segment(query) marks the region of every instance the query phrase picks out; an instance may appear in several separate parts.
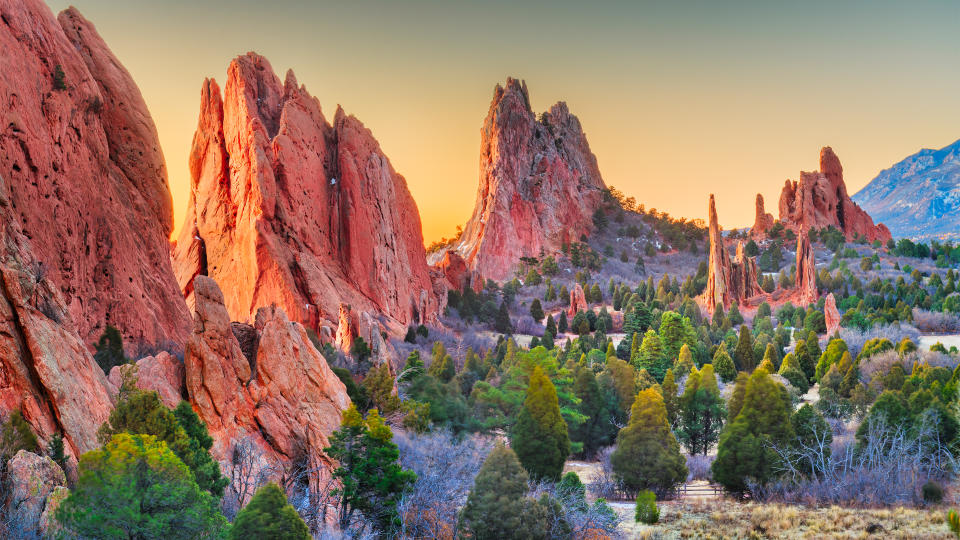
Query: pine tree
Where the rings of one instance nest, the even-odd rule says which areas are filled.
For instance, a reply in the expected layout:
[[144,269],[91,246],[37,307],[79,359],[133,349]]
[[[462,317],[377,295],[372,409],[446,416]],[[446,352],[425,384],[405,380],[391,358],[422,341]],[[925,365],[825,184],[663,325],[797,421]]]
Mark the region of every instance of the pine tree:
[[763,361],[769,361],[772,368],[767,371],[774,374],[779,369],[780,363],[780,358],[776,348],[773,343],[768,343],[766,347],[765,352],[763,357]]
[[733,390],[727,404],[728,411],[727,422],[732,423],[739,413],[743,405],[745,397],[747,385],[750,375],[745,372],[739,372],[736,377]]
[[565,310],[561,310],[560,316],[557,329],[559,333],[567,333],[568,329],[568,324],[567,315]]
[[11,458],[20,450],[24,450],[34,453],[38,452],[40,447],[36,436],[28,423],[19,410],[14,410],[9,417],[0,427],[0,463],[4,463]]
[[646,489],[663,495],[686,478],[688,470],[683,456],[668,423],[666,409],[660,393],[654,387],[639,392],[632,407],[629,423],[618,433],[616,449],[611,456],[611,461],[615,474],[624,487],[631,491]]
[[570,429],[570,440],[582,444],[582,452],[585,457],[592,458],[598,449],[611,443],[615,428],[609,419],[611,415],[603,396],[600,387],[592,370],[587,368],[579,368],[577,372],[573,388],[574,395],[579,399],[578,412],[584,416],[586,420]]
[[552,314],[548,316],[546,323],[546,331],[550,333],[554,338],[557,334],[558,329],[556,323]]
[[676,377],[681,380],[689,374],[695,368],[695,364],[693,360],[692,353],[688,345],[685,342],[680,349],[678,357],[673,367],[673,370]]
[[749,372],[753,371],[756,365],[753,348],[752,337],[750,330],[745,325],[741,325],[739,335],[738,343],[734,353],[734,361],[738,371],[744,371]]
[[660,338],[658,334],[652,330],[647,330],[640,347],[635,365],[639,369],[645,369],[660,383],[663,379],[669,366],[668,361],[664,355]]
[[804,393],[809,389],[809,381],[802,369],[795,353],[788,353],[784,358],[780,367],[778,374],[782,376],[789,381],[792,386]]
[[55,462],[59,465],[62,470],[66,471],[67,456],[65,452],[65,447],[62,435],[57,431],[51,438],[47,445],[47,455]]
[[495,318],[494,325],[495,330],[503,334],[513,334],[513,328],[506,302],[501,302],[501,303]]
[[539,298],[534,298],[531,304],[530,309],[530,313],[534,320],[538,323],[544,319],[545,314],[542,308]]
[[538,364],[531,374],[525,400],[511,433],[511,445],[524,467],[534,479],[558,480],[565,461],[570,452],[571,447],[567,424],[561,416],[556,388]]
[[728,383],[734,380],[737,376],[737,371],[732,359],[727,351],[726,344],[722,342],[717,349],[713,357],[713,364],[717,373],[723,382]]
[[681,413],[679,421],[678,438],[691,454],[702,453],[704,456],[718,439],[726,413],[716,380],[712,364],[705,364],[701,370],[694,370],[687,379],[683,395],[680,400]]
[[794,353],[802,371],[809,381],[813,381],[815,377],[816,365],[816,360],[813,360],[810,355],[805,340],[799,340],[795,346]]
[[793,442],[794,435],[791,419],[792,404],[785,388],[770,377],[766,370],[756,369],[748,380],[742,406],[732,423],[721,433],[716,458],[712,466],[714,479],[731,492],[742,493],[748,491],[747,480],[752,479],[762,484],[770,480],[778,469],[780,458],[773,446],[783,447]]
[[480,540],[521,540],[546,537],[546,512],[534,501],[526,497],[528,489],[528,476],[513,450],[499,443],[488,455],[474,480],[474,484],[458,519],[458,536]]
[[672,427],[676,427],[679,413],[679,404],[678,387],[676,383],[672,369],[668,369],[661,385],[661,393],[667,415],[668,424]]
[[276,540],[298,539],[307,540],[312,539],[307,526],[292,505],[288,504],[285,494],[277,485],[271,482],[259,488],[249,502],[237,515],[230,532],[230,538],[237,540],[253,539]]

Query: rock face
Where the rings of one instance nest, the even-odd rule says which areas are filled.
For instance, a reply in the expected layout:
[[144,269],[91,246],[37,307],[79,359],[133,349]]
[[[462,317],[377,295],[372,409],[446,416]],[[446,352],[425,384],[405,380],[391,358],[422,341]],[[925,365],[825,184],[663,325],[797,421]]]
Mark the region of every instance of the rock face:
[[8,492],[7,498],[3,503],[11,514],[15,515],[23,533],[40,531],[41,517],[47,506],[48,498],[55,489],[66,484],[65,474],[51,458],[20,450],[6,465],[6,476],[5,481]]
[[130,349],[142,346],[182,347],[189,328],[189,312],[180,295],[170,266],[168,237],[172,226],[172,206],[164,161],[150,114],[134,81],[98,35],[95,28],[73,8],[63,11],[57,20],[41,0],[0,0],[3,29],[0,33],[0,98],[5,105],[0,142],[0,174],[7,180],[4,193],[12,206],[9,216],[18,222],[24,236],[31,240],[35,258],[43,263],[45,279],[60,293],[83,344],[94,344],[108,322],[121,330]]
[[[176,407],[184,397],[184,364],[176,358],[166,352],[161,352],[157,355],[145,357],[136,361],[137,371],[137,381],[136,385],[139,389],[147,391],[156,391],[164,405],[172,409]],[[114,389],[119,389],[126,366],[114,366],[111,370],[108,378],[111,385]]]
[[592,230],[592,214],[599,205],[605,185],[578,119],[569,112],[565,103],[559,102],[538,119],[531,108],[526,84],[508,77],[505,87],[497,86],[481,132],[480,178],[475,208],[455,249],[470,268],[486,279],[504,279],[520,257],[558,251],[562,243],[575,241]]
[[317,331],[322,321],[336,321],[341,303],[349,304],[358,312],[369,311],[386,315],[398,331],[407,324],[434,321],[445,305],[446,294],[436,295],[426,260],[418,211],[402,176],[396,173],[370,132],[358,120],[338,109],[331,125],[321,112],[319,102],[298,84],[291,70],[282,83],[265,58],[249,53],[230,62],[223,96],[214,80],[205,80],[201,93],[201,110],[190,159],[192,191],[184,227],[174,250],[174,266],[181,287],[190,305],[194,302],[193,282],[196,275],[209,275],[223,287],[226,308],[234,320],[251,322],[258,309],[276,303],[293,319]]
[[817,301],[819,296],[816,283],[816,262],[814,250],[806,232],[803,232],[797,236],[796,269],[796,292],[799,306],[806,306]]
[[754,259],[745,255],[743,243],[738,243],[735,260],[731,262],[719,227],[713,193],[709,200],[709,229],[710,251],[708,266],[708,278],[706,290],[700,298],[701,303],[711,315],[718,304],[727,309],[735,300],[742,305],[751,297],[763,293],[757,280],[757,267]]
[[897,238],[907,237],[925,241],[934,238],[960,238],[960,213],[955,212],[960,204],[960,140],[940,149],[923,149],[882,171],[866,186],[851,198],[873,217],[887,225]]
[[588,311],[588,305],[585,298],[585,293],[580,283],[576,283],[574,287],[570,291],[570,304],[567,312],[569,317],[575,316],[578,311]]
[[750,232],[753,237],[758,238],[762,238],[766,233],[774,224],[774,220],[773,216],[765,211],[764,199],[762,195],[758,193],[756,197],[756,207],[755,222]]
[[779,204],[780,222],[787,228],[792,230],[799,235],[803,231],[831,226],[843,232],[849,241],[857,235],[866,237],[868,241],[879,240],[884,243],[891,238],[890,232],[884,224],[875,225],[871,217],[851,200],[847,193],[840,161],[830,147],[824,147],[820,154],[820,172],[801,172],[799,182],[787,180],[781,193]]
[[289,320],[280,307],[270,306],[258,309],[254,326],[257,333],[256,356],[251,360],[247,358],[232,330],[223,295],[215,282],[207,276],[196,276],[193,287],[196,309],[194,330],[185,350],[186,386],[191,404],[207,425],[214,439],[213,454],[225,467],[229,467],[235,445],[247,440],[270,461],[286,463],[302,455],[309,457],[311,468],[315,470],[310,483],[315,489],[329,473],[331,462],[321,450],[328,445],[328,437],[339,425],[342,411],[350,404],[345,388],[310,341],[303,325]]
[[480,292],[483,288],[485,282],[478,272],[469,268],[465,260],[456,251],[448,250],[440,255],[438,260],[434,266],[434,268],[442,273],[448,287],[454,290],[463,291],[467,288],[471,288],[476,292]]
[[840,328],[841,316],[836,305],[836,301],[833,293],[829,293],[826,297],[824,307],[825,322],[827,329],[827,335],[831,336]]

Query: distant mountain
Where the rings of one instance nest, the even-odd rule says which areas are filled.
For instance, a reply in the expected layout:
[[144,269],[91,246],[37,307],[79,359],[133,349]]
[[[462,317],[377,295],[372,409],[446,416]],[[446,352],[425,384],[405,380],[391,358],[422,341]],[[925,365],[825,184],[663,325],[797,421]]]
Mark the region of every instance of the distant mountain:
[[960,139],[950,145],[938,150],[923,149],[883,171],[866,186],[851,198],[871,215],[874,220],[886,224],[895,238],[906,237],[923,240],[935,238],[960,238],[960,161]]

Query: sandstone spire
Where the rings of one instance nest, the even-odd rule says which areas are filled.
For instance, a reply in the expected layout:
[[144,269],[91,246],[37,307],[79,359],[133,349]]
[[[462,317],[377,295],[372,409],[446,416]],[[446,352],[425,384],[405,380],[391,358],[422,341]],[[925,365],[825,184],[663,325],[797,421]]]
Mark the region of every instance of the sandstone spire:
[[798,296],[798,305],[802,306],[806,306],[817,301],[819,295],[817,290],[816,279],[815,254],[808,235],[806,231],[801,231],[797,238],[796,259],[796,288]]
[[712,193],[708,201],[710,253],[708,263],[708,279],[706,289],[700,299],[709,313],[713,313],[717,305],[722,305],[726,310],[735,300],[742,305],[751,297],[762,293],[757,280],[757,269],[755,261],[745,255],[743,243],[738,243],[735,260],[731,263],[718,223],[714,196]]
[[755,207],[755,222],[750,232],[751,236],[756,238],[763,237],[766,233],[774,224],[774,219],[772,214],[765,212],[764,198],[759,192],[756,196]]
[[592,230],[592,214],[600,203],[605,185],[580,123],[562,101],[537,118],[530,106],[528,90],[524,82],[508,78],[504,87],[497,85],[481,134],[480,178],[474,211],[455,249],[470,268],[485,279],[504,279],[520,257],[559,251],[561,244],[575,241]]
[[311,96],[289,71],[282,83],[266,59],[251,52],[230,62],[223,94],[214,80],[206,80],[201,87],[201,111],[190,160],[193,189],[185,223],[174,251],[175,268],[182,290],[191,303],[193,278],[202,274],[214,278],[223,291],[226,308],[234,320],[250,321],[259,308],[276,303],[293,319],[313,328],[337,325],[340,304],[349,304],[357,314],[367,312],[380,316],[392,331],[398,332],[408,324],[435,321],[446,301],[446,290],[435,283],[426,264],[419,213],[403,177],[395,172],[371,133],[357,119],[338,109],[331,124],[324,117],[317,99]]

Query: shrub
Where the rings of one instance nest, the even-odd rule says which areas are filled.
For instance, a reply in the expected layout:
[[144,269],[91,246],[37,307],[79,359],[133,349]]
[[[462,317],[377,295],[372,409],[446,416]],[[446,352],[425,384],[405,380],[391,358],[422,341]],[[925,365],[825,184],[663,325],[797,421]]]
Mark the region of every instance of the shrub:
[[561,415],[556,388],[544,372],[540,366],[536,366],[530,376],[530,380],[523,406],[511,433],[511,445],[520,461],[533,478],[559,479],[565,461],[570,452],[571,446],[567,425]]
[[659,520],[659,510],[656,503],[656,495],[652,492],[648,490],[644,490],[639,492],[636,499],[635,516],[635,521],[647,524],[656,524]]
[[252,538],[273,539],[308,540],[312,538],[305,523],[294,508],[289,504],[283,491],[274,483],[269,483],[259,489],[247,505],[238,514],[230,532],[230,538],[239,540]]
[[617,448],[611,456],[611,462],[617,477],[624,489],[631,491],[650,489],[663,494],[667,493],[677,484],[684,481],[688,471],[678,443],[668,424],[666,409],[662,397],[656,388],[649,388],[638,393],[633,405],[628,425],[621,429],[617,437]]
[[11,458],[20,450],[24,450],[36,453],[39,449],[39,444],[36,436],[20,411],[16,410],[10,416],[0,427],[0,464]]
[[942,502],[944,494],[943,487],[937,482],[929,479],[921,488],[922,495],[924,502],[935,504]]
[[58,64],[54,67],[54,71],[52,76],[53,82],[53,89],[59,91],[66,90],[67,86],[65,80],[65,74],[60,64]]

